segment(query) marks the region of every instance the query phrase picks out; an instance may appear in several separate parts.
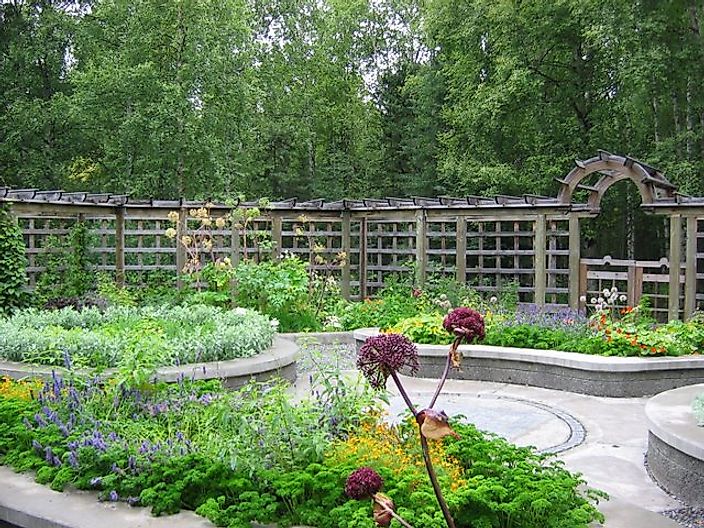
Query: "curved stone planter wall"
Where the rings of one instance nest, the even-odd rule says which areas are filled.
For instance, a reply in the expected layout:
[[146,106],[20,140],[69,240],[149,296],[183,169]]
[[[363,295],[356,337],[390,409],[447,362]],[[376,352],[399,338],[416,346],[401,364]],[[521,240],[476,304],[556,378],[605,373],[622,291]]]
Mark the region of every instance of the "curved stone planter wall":
[[695,397],[704,392],[704,383],[667,391],[649,399],[645,409],[649,431],[647,458],[650,473],[663,488],[690,506],[704,508],[704,428],[698,426],[692,410],[692,403]]
[[[189,364],[176,367],[162,367],[157,370],[157,379],[168,382],[175,382],[182,377],[198,379],[221,379],[227,388],[236,388],[242,386],[252,379],[261,381],[274,377],[280,377],[292,381],[296,380],[296,359],[298,348],[294,341],[280,337],[275,338],[273,346],[266,351],[253,357],[223,361]],[[64,369],[30,365],[14,362],[0,362],[0,376],[6,376],[16,379],[31,377],[49,379],[54,371],[58,372]],[[103,375],[109,375],[113,370],[108,368]]]
[[[617,397],[640,397],[695,383],[704,383],[704,357],[666,357],[648,358],[595,356],[569,352],[476,345],[461,345],[460,350],[464,359],[461,372],[451,370],[450,378],[521,384],[598,396]],[[417,375],[421,377],[437,378],[442,374],[449,346],[441,345],[418,345],[420,369]],[[379,333],[377,328],[368,328],[355,331],[354,336],[358,349],[366,338]]]

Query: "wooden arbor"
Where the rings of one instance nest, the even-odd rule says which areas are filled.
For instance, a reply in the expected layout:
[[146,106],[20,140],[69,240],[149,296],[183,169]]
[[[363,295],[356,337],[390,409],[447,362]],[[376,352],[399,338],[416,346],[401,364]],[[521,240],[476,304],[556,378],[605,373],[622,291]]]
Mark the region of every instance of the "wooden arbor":
[[[629,157],[617,156],[601,151],[595,158],[576,162],[576,167],[562,180],[558,196],[424,197],[329,201],[292,199],[272,202],[251,227],[271,235],[277,255],[288,251],[313,264],[311,240],[326,254],[347,253],[349,265],[338,271],[342,293],[348,298],[364,298],[376,292],[390,274],[406,269],[407,261],[414,261],[417,283],[422,283],[431,271],[451,276],[489,294],[509,282],[517,283],[520,301],[542,304],[568,304],[575,308],[580,307],[580,296],[585,293],[586,271],[580,255],[580,219],[599,215],[601,199],[610,186],[627,178],[638,187],[645,211],[669,216],[670,228],[668,317],[691,314],[704,297],[704,247],[698,248],[698,241],[704,238],[704,199],[680,195],[660,171]],[[24,228],[31,280],[42,271],[41,254],[48,252],[47,237],[65,235],[73,221],[86,221],[96,241],[94,248],[97,269],[114,273],[119,282],[128,274],[142,274],[157,271],[179,275],[185,256],[174,240],[164,237],[170,211],[178,211],[178,228],[183,231],[190,223],[189,210],[204,203],[179,200],[136,200],[124,195],[81,193],[0,188],[0,202],[8,202]],[[228,227],[214,231],[218,256],[228,256],[234,261],[245,258],[242,231]],[[212,216],[225,216],[235,207],[231,204],[217,203],[212,205]],[[254,202],[235,205],[254,208]],[[684,278],[680,271],[684,260]]]

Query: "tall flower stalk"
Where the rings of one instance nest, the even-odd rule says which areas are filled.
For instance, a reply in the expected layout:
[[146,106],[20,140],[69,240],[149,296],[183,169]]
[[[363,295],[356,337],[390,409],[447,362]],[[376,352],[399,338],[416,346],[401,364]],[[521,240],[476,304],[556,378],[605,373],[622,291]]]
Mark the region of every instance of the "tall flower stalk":
[[436,497],[448,527],[455,528],[455,523],[442,493],[429,451],[428,440],[438,440],[449,435],[458,437],[449,424],[448,416],[442,411],[437,411],[433,408],[443,388],[451,368],[459,369],[461,356],[458,349],[460,344],[465,341],[470,343],[484,338],[485,332],[483,317],[477,312],[468,308],[456,308],[445,317],[443,327],[455,337],[448,352],[445,368],[432,398],[427,408],[418,411],[412,402],[397,373],[404,367],[413,375],[419,369],[417,348],[408,338],[399,334],[384,334],[368,338],[359,350],[357,366],[375,389],[385,388],[388,377],[392,378],[402,398],[415,419],[418,427],[420,443],[427,472]]

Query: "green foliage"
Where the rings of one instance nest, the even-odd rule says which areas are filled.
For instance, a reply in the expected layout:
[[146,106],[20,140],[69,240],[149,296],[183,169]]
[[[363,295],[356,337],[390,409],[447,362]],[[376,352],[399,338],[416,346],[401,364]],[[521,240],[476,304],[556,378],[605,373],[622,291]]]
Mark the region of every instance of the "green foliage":
[[443,315],[439,314],[425,314],[417,316],[403,319],[393,326],[387,329],[391,332],[402,334],[409,338],[412,342],[420,344],[450,344],[454,340],[454,336],[448,333],[442,326],[443,320]]
[[142,308],[112,307],[103,312],[91,307],[78,312],[69,308],[55,311],[23,310],[0,323],[0,357],[8,360],[64,367],[69,361],[73,366],[102,368],[119,366],[125,377],[140,376],[139,380],[133,378],[131,383],[141,384],[145,380],[142,371],[158,365],[167,365],[224,360],[255,355],[270,347],[276,330],[268,318],[252,311],[241,309],[226,311],[211,307],[194,305],[183,307],[146,307]]
[[27,264],[25,254],[26,250],[21,230],[16,220],[5,206],[0,206],[0,316],[11,313],[26,304],[27,296],[24,290],[27,284],[26,268]]
[[84,295],[94,287],[92,270],[93,258],[90,251],[93,241],[86,223],[78,220],[70,228],[66,238],[49,237],[45,246],[47,251],[43,256],[41,264],[45,266],[45,270],[39,277],[36,288],[35,293],[42,303],[55,299],[68,298],[78,298]]
[[234,278],[236,282],[236,303],[240,306],[254,308],[265,314],[275,318],[280,322],[282,331],[301,331],[307,329],[318,329],[320,324],[308,303],[309,279],[306,263],[296,257],[290,256],[279,260],[259,262],[247,261],[241,262],[234,270]]
[[[36,470],[36,480],[59,490],[71,485],[81,489],[98,490],[103,500],[118,500],[149,507],[154,515],[170,514],[189,508],[220,526],[247,527],[251,521],[289,526],[294,524],[330,528],[373,528],[370,502],[351,500],[343,494],[346,477],[369,455],[362,448],[342,460],[337,453],[356,443],[347,437],[360,432],[360,423],[373,424],[377,420],[364,413],[375,405],[366,391],[347,384],[338,372],[319,372],[328,381],[321,384],[325,394],[294,405],[283,384],[252,384],[236,392],[224,390],[217,382],[188,382],[123,391],[118,399],[110,388],[76,380],[66,381],[55,377],[42,391],[42,402],[0,395],[0,455],[2,462],[23,471]],[[604,520],[593,504],[605,495],[586,489],[582,478],[565,470],[562,463],[478,431],[474,426],[452,423],[461,440],[446,438],[439,448],[461,468],[460,486],[441,478],[449,504],[460,526],[500,526],[511,528],[569,527],[586,528],[591,522]],[[419,479],[415,469],[394,464],[377,468],[384,478],[384,492],[393,498],[399,513],[415,526],[438,528],[445,526],[426,478]],[[396,428],[389,441],[398,442],[414,434],[414,424],[407,422]],[[419,457],[418,453],[407,452],[403,457]]]

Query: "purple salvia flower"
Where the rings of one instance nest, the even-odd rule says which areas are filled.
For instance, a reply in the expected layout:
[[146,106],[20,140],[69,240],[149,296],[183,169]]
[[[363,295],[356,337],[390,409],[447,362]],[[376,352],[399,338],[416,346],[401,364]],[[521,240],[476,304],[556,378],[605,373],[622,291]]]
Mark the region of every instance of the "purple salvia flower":
[[92,479],[91,477],[90,484],[93,488],[94,487],[100,486],[102,482],[102,478],[100,477],[93,477]]
[[47,446],[44,450],[45,454],[45,460],[50,463],[51,463],[54,457],[54,455],[51,447]]
[[72,364],[70,356],[67,350],[65,349],[63,353],[63,357],[64,363],[65,368],[70,371],[72,368]]
[[41,427],[46,427],[47,424],[46,423],[40,414],[39,415],[38,413],[34,415],[34,419],[37,424]]
[[78,459],[77,455],[75,451],[71,451],[69,454],[68,459],[69,465],[74,469],[78,469],[79,465]]
[[62,466],[61,460],[55,455],[54,455],[51,462],[55,467],[59,467]]
[[36,440],[32,440],[32,446],[35,450],[39,452],[43,452],[44,450],[43,446]]

